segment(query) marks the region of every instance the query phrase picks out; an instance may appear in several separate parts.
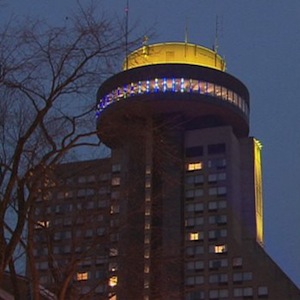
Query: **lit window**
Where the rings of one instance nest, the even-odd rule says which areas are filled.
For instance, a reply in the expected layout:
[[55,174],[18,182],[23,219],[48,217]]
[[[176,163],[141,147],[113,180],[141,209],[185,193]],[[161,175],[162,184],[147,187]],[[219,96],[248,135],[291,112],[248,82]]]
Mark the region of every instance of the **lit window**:
[[113,272],[117,271],[118,267],[117,263],[115,262],[110,262],[109,265],[109,271]]
[[145,249],[144,254],[144,258],[148,258],[147,259],[150,257],[150,250],[149,249]]
[[83,281],[88,280],[89,276],[89,273],[87,272],[80,272],[82,273],[77,273],[76,278],[77,281]]
[[108,254],[112,257],[113,257],[118,255],[118,249],[116,248],[110,248],[110,253]]
[[146,207],[145,210],[145,215],[149,216],[151,214],[151,210],[150,207]]
[[118,280],[117,276],[113,276],[109,278],[109,286],[111,287],[115,287],[117,284]]
[[222,253],[226,253],[227,251],[227,245],[223,244],[224,245],[217,245],[213,246],[212,250],[213,248],[213,251],[211,252],[219,254]]
[[187,171],[190,171],[201,170],[203,166],[202,163],[203,162],[194,162],[192,163],[188,163],[187,166]]
[[117,186],[120,185],[120,181],[121,181],[120,177],[113,177],[111,183],[113,186]]
[[108,299],[113,300],[117,300],[117,296],[113,293],[109,293],[108,295]]
[[120,206],[117,204],[113,204],[115,205],[111,205],[110,209],[110,213],[113,214],[119,213],[120,211]]
[[191,232],[193,233],[189,233],[188,236],[188,240],[193,241],[203,239],[203,237],[201,233],[199,232]]
[[150,192],[149,190],[146,190],[145,200],[146,202],[150,202],[151,201],[151,197]]
[[150,175],[151,173],[151,166],[150,165],[146,165],[146,170],[145,171],[146,175]]
[[149,244],[150,242],[150,238],[149,234],[145,234],[144,242],[145,244]]
[[150,272],[150,268],[149,265],[145,265],[144,268],[144,273],[149,273]]
[[145,183],[145,187],[148,188],[152,187],[151,186],[151,179],[149,178],[147,178]]
[[35,224],[35,228],[45,228],[49,227],[50,223],[50,221],[37,221],[36,226]]
[[147,289],[149,288],[149,280],[147,279],[145,279],[144,284],[144,288]]

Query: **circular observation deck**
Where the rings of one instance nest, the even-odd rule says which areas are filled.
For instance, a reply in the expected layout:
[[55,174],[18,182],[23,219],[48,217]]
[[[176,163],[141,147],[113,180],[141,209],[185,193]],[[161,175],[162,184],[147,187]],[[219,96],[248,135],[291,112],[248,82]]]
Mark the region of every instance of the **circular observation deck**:
[[240,137],[249,135],[249,93],[244,84],[234,77],[225,72],[225,62],[218,54],[209,49],[192,44],[178,43],[167,43],[145,46],[131,53],[124,62],[123,71],[111,77],[102,84],[97,93],[97,126],[100,139],[109,146],[122,137],[130,135],[130,132],[122,130],[129,120],[144,120],[148,118],[163,118],[164,116],[178,114],[185,122],[188,128],[199,128],[205,126],[231,126],[236,135]]

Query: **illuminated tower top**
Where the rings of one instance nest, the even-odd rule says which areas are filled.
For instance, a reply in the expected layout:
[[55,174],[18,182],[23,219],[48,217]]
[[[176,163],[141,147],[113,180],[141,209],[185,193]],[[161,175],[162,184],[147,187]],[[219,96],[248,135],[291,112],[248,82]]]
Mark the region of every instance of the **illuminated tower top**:
[[198,45],[186,43],[171,42],[148,45],[144,45],[127,56],[123,65],[123,71],[107,79],[100,87],[97,94],[97,103],[98,131],[100,139],[109,146],[118,140],[125,139],[132,133],[128,130],[121,131],[130,120],[145,120],[149,118],[158,119],[171,114],[181,116],[184,121],[186,128],[198,128],[222,126],[227,125],[232,127],[236,135],[240,137],[249,135],[249,94],[245,85],[236,78],[225,72],[226,66],[224,59],[215,51]]
[[201,66],[210,68],[222,71],[225,71],[226,67],[224,59],[214,51],[204,47],[198,45],[186,43],[171,42],[169,43],[162,43],[150,45],[146,45],[129,54],[123,66],[123,70],[127,70],[138,67],[150,65],[163,64],[185,64]]

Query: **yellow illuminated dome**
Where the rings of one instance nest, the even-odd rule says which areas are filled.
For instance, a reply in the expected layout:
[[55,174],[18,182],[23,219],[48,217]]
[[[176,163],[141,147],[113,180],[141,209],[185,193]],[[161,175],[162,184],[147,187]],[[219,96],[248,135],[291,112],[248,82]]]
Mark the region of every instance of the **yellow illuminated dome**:
[[128,55],[125,61],[123,66],[123,70],[126,70],[142,66],[150,65],[155,64],[186,64],[202,66],[215,69],[222,71],[225,71],[226,65],[225,60],[213,50],[198,45],[187,43],[172,42],[168,43],[162,43],[150,45],[145,45]]

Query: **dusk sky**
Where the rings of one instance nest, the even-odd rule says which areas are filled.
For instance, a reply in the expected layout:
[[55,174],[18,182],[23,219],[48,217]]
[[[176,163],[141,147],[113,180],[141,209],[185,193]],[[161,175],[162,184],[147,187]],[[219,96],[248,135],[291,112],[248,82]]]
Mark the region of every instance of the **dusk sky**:
[[[300,0],[247,0],[129,0],[129,27],[134,25],[136,28],[131,37],[151,27],[156,35],[149,43],[173,41],[184,41],[186,26],[188,30],[188,41],[211,48],[215,39],[217,15],[219,22],[219,54],[226,58],[227,72],[241,80],[249,88],[251,114],[250,133],[263,143],[263,170],[265,237],[265,250],[300,288],[300,115]],[[52,24],[63,23],[76,7],[77,0],[0,0],[0,18],[2,23],[10,18],[17,19],[23,16],[32,15],[47,19]],[[123,19],[125,12],[126,0],[96,0],[99,4],[99,17],[102,9],[109,15]],[[82,5],[88,1],[80,0]]]

